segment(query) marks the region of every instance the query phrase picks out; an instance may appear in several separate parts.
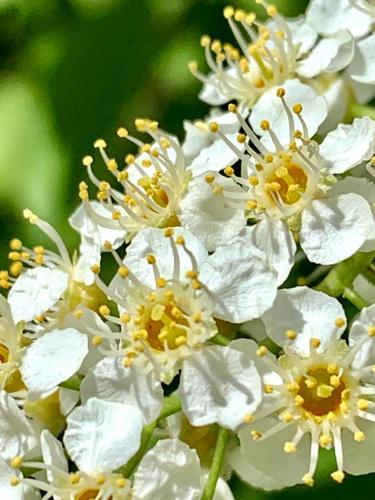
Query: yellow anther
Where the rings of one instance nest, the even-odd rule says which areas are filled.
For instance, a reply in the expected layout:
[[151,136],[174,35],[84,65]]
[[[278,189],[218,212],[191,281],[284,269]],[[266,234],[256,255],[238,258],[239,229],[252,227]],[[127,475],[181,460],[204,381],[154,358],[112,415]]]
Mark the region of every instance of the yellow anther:
[[104,250],[109,251],[113,250],[112,249],[112,243],[106,240],[103,244],[103,246]]
[[19,251],[21,249],[22,245],[22,244],[21,240],[15,238],[10,241],[9,246],[11,250]]
[[185,245],[185,240],[183,235],[179,235],[176,239],[176,241],[175,239],[176,244],[181,245]]
[[247,136],[245,134],[241,133],[237,135],[237,142],[241,144],[244,144],[246,142]]
[[106,316],[110,315],[110,310],[107,305],[101,305],[99,308],[99,312],[102,316]]
[[222,48],[221,42],[220,41],[216,39],[217,40],[213,40],[211,44],[211,49],[214,53],[219,54],[221,52]]
[[203,35],[200,40],[200,43],[202,47],[207,47],[209,46],[211,42],[211,38],[207,35]]
[[294,418],[292,413],[288,412],[285,412],[281,414],[280,418],[286,423],[290,423]]
[[331,437],[328,435],[326,435],[322,434],[319,439],[319,442],[320,446],[324,448],[331,445],[333,441]]
[[341,383],[341,379],[336,375],[332,375],[331,377],[330,375],[330,385],[336,388],[340,387]]
[[197,272],[193,270],[190,270],[186,272],[186,277],[192,279],[197,279],[198,275],[198,273]]
[[226,19],[233,17],[235,11],[233,7],[231,6],[226,6],[223,11],[223,14]]
[[161,277],[159,277],[158,279],[157,277],[156,283],[158,288],[164,288],[166,286],[167,282],[165,278]]
[[22,457],[20,456],[16,456],[11,460],[10,465],[11,467],[17,469],[21,467],[22,465]]
[[254,420],[254,416],[252,414],[248,413],[245,414],[243,419],[245,423],[249,424],[253,422]]
[[125,324],[129,323],[129,322],[131,318],[130,314],[128,313],[122,313],[120,317],[120,321]]
[[43,265],[45,263],[45,259],[43,255],[35,255],[34,260],[34,262],[38,265]]
[[274,390],[273,386],[269,384],[265,384],[263,388],[264,392],[264,393],[269,394],[273,393],[274,391]]
[[105,483],[106,479],[106,477],[102,474],[97,477],[96,482],[99,485],[101,485]]
[[375,336],[375,326],[369,326],[367,330],[368,336],[372,337]]
[[232,103],[231,102],[228,106],[228,111],[232,113],[236,113],[237,112],[237,108],[236,104]]
[[240,9],[236,9],[234,15],[235,20],[239,22],[244,21],[246,18],[246,12],[244,10]]
[[104,181],[101,181],[99,184],[99,189],[102,191],[109,191],[111,187],[111,186],[108,182]]
[[100,266],[97,262],[96,264],[91,265],[91,271],[95,274],[99,274],[100,270]]
[[174,292],[171,290],[167,290],[164,292],[164,296],[167,301],[170,302],[173,300],[174,300]]
[[346,324],[346,320],[344,318],[340,317],[339,317],[335,319],[335,326],[339,328],[341,328],[345,326]]
[[156,304],[153,308],[151,312],[151,319],[154,321],[160,321],[162,318],[165,312],[165,306],[162,304]]
[[314,348],[319,348],[319,347],[321,343],[321,341],[317,338],[312,338],[310,342],[311,346]]
[[125,478],[119,478],[117,479],[116,480],[116,485],[118,488],[122,488],[125,487],[125,486],[127,482]]
[[73,316],[78,320],[82,317],[84,313],[82,309],[77,309],[73,312]]
[[210,131],[214,133],[216,133],[218,130],[218,126],[217,122],[211,122],[209,125]]
[[127,129],[123,127],[119,127],[116,132],[117,136],[121,138],[126,138],[128,135],[128,131]]
[[332,473],[331,474],[331,478],[336,482],[340,484],[342,483],[345,478],[345,473],[342,471],[338,470]]
[[134,362],[133,358],[125,357],[122,362],[123,364],[126,368],[130,368],[133,364]]
[[36,224],[37,220],[38,222],[38,217],[30,210],[29,209],[25,209],[24,211],[23,209],[23,217],[27,220],[32,224]]
[[328,374],[333,375],[337,375],[339,371],[339,367],[336,364],[332,363],[328,365],[326,369]]
[[253,439],[254,440],[258,440],[262,437],[262,433],[258,431],[254,430],[253,429],[250,433],[250,434]]
[[109,159],[107,163],[107,169],[111,172],[115,172],[118,168],[118,167],[117,163],[115,159]]
[[327,384],[321,383],[323,384],[319,384],[316,390],[316,393],[318,397],[323,398],[327,398],[331,397],[334,387],[331,386]]
[[107,146],[106,142],[102,139],[97,139],[94,143],[94,148],[103,149],[107,147]]
[[231,166],[227,166],[224,170],[224,172],[228,177],[229,175],[229,177],[234,175],[234,170]]
[[12,262],[9,268],[9,272],[11,276],[16,277],[17,277],[21,274],[23,269],[23,265],[22,262],[18,261],[16,262]]
[[261,346],[257,349],[256,354],[258,357],[262,357],[266,355],[268,351],[267,347],[263,345]]
[[193,60],[192,60],[188,62],[188,69],[193,73],[197,71],[198,70],[198,66],[197,61]]
[[223,186],[215,186],[212,191],[213,194],[216,195],[220,195],[222,194],[224,190]]
[[304,384],[305,382],[306,387],[310,389],[314,388],[317,384],[317,382],[316,378],[311,376],[311,377],[305,379]]
[[74,485],[75,484],[79,483],[81,476],[77,473],[71,473],[69,478],[69,482]]
[[359,399],[356,405],[358,409],[362,411],[366,411],[367,410],[369,406],[369,402],[367,400],[363,399]]
[[196,323],[200,323],[202,320],[202,316],[201,312],[197,311],[199,312],[194,313],[192,317],[193,321]]
[[268,5],[266,9],[267,13],[270,17],[273,17],[277,15],[278,11],[276,6],[274,5]]
[[363,442],[366,438],[365,434],[361,431],[358,431],[354,433],[354,440],[358,442]]
[[97,335],[95,335],[92,339],[92,345],[95,347],[99,346],[100,345],[101,345],[103,340],[101,336]]
[[174,230],[173,232],[173,228],[169,227],[164,230],[164,236],[169,238],[173,236]]
[[257,186],[259,184],[259,180],[258,177],[254,176],[249,176],[249,184],[253,186]]
[[128,277],[130,273],[129,269],[125,266],[120,266],[118,270],[118,274],[123,278],[124,278]]
[[299,114],[302,112],[303,108],[301,104],[299,103],[295,103],[297,104],[294,104],[292,108],[294,113]]
[[284,452],[287,453],[293,453],[297,451],[296,445],[292,442],[285,442],[284,445]]
[[156,262],[156,257],[152,254],[148,254],[146,257],[148,263],[151,264],[155,264]]
[[125,163],[129,165],[133,163],[134,163],[135,159],[135,156],[132,154],[127,154],[125,158]]
[[308,486],[313,487],[314,483],[314,479],[313,479],[312,475],[307,473],[302,478],[303,483]]
[[212,184],[214,182],[215,178],[215,176],[211,174],[206,174],[204,178],[206,183],[208,184]]
[[268,183],[267,185],[269,189],[273,192],[275,192],[280,191],[281,187],[280,183],[273,181],[275,182]]
[[286,385],[288,391],[292,393],[296,392],[297,393],[300,389],[300,388],[299,384],[295,381],[288,383],[287,386]]
[[265,131],[270,129],[270,122],[267,120],[261,120],[260,125],[261,129]]
[[15,261],[19,261],[21,259],[21,255],[20,253],[15,251],[12,251],[8,253],[8,258],[11,260]]
[[175,343],[177,347],[179,347],[187,343],[187,339],[186,336],[180,335],[182,336],[180,336],[175,339]]
[[258,207],[258,203],[253,199],[249,199],[246,204],[246,208],[249,210],[254,210]]
[[341,400],[344,401],[348,401],[350,397],[351,393],[352,392],[348,389],[346,389],[342,391],[341,396]]
[[181,318],[183,316],[183,312],[176,306],[174,306],[171,311],[171,314],[176,318]]
[[20,484],[20,479],[15,476],[12,476],[9,481],[12,487],[13,486],[18,486],[16,485]]
[[332,422],[338,421],[337,420],[337,416],[334,412],[330,411],[329,411],[326,416],[327,421]]
[[285,89],[281,87],[277,89],[276,93],[277,97],[280,97],[281,98],[285,96]]
[[197,280],[192,280],[191,284],[193,288],[193,289],[198,290],[200,290],[202,288],[202,284]]
[[304,403],[305,402],[303,397],[301,395],[297,394],[294,399],[296,405],[298,406],[302,406]]

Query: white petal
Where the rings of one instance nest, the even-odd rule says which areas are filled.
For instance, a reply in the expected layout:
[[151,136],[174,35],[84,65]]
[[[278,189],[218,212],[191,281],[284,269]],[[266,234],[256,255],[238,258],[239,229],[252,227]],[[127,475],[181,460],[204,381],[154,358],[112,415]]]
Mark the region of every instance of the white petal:
[[142,419],[138,409],[113,402],[103,401],[92,397],[87,403],[75,409],[67,419],[67,429],[63,439],[67,452],[81,470],[89,474],[94,474],[113,471],[123,465],[135,454],[139,447],[142,428]]
[[68,287],[68,274],[58,269],[51,269],[43,267],[38,267],[26,271],[17,279],[10,291],[8,297],[15,323],[22,321],[31,321],[37,316],[42,314],[53,307]]
[[348,110],[349,102],[351,95],[347,80],[339,76],[331,82],[330,81],[328,88],[324,88],[324,83],[323,86],[321,95],[323,95],[327,102],[328,108],[328,112],[327,117],[318,129],[318,134],[324,136],[328,133],[333,130],[343,121]]
[[67,416],[71,411],[79,402],[80,396],[79,392],[75,390],[63,388],[60,387],[59,391],[60,409],[62,415]]
[[10,482],[13,477],[18,477],[16,478],[22,479],[22,474],[17,470],[13,468],[4,460],[0,457],[0,498],[7,500],[31,500],[31,498],[24,495],[24,486],[21,481],[17,486],[12,486]]
[[349,334],[349,345],[353,346],[366,340],[362,347],[358,351],[353,361],[353,365],[358,369],[375,363],[375,343],[373,338],[368,336],[368,329],[375,326],[375,304],[363,309],[352,325]]
[[297,66],[297,72],[301,77],[311,78],[323,72],[336,72],[341,70],[347,66],[352,60],[354,52],[354,39],[348,30],[342,30],[326,38],[321,39],[315,47],[310,53],[307,58],[303,59]]
[[[88,215],[82,203],[77,208],[69,218],[69,223],[76,231],[80,233],[82,238],[88,238],[94,240],[99,243],[102,249],[105,241],[109,241],[114,249],[115,249],[122,245],[125,239],[126,231],[119,229],[110,229],[96,224]],[[112,220],[111,213],[100,203],[96,201],[90,201],[90,204],[95,212],[111,221]]]
[[354,37],[361,37],[370,31],[372,23],[371,17],[357,9],[351,6],[349,0],[337,0],[333,1],[321,0],[311,0],[306,13],[307,22],[319,33],[323,35],[330,35],[341,29],[348,29]]
[[349,79],[349,82],[354,93],[355,98],[360,104],[364,104],[372,100],[375,95],[375,86],[371,84],[369,84],[361,83],[351,79]]
[[320,147],[319,151],[321,155],[327,162],[327,168],[330,173],[342,173],[368,159],[373,155],[375,144],[375,122],[368,117],[354,119],[353,124],[340,124],[337,129],[329,133],[325,138]]
[[[298,56],[301,56],[309,51],[315,44],[317,37],[317,32],[306,22],[306,18],[303,14],[297,18],[292,18],[286,20],[290,30],[292,34],[293,44],[298,47]],[[275,30],[277,32],[276,24],[274,22]]]
[[[57,468],[64,472],[69,472],[67,459],[65,457],[64,450],[62,445],[60,441],[55,438],[48,430],[43,430],[40,437],[41,441],[41,446],[43,461],[46,465],[52,465]],[[47,470],[47,477],[50,482],[58,480],[59,476],[55,471]]]
[[[213,498],[213,500],[235,500],[230,488],[229,487],[226,481],[220,477],[219,476],[216,486],[215,492]],[[201,479],[201,483],[205,484],[206,479],[207,481],[208,474],[203,475],[204,483]]]
[[282,221],[274,221],[268,218],[266,218],[253,226],[244,228],[238,239],[247,242],[257,248],[261,248],[265,253],[271,268],[275,270],[278,274],[277,285],[281,285],[287,278],[294,263],[294,258],[296,250],[296,245],[292,233]]
[[348,70],[349,75],[352,79],[361,83],[370,84],[375,84],[375,35],[371,35],[357,43],[354,55],[353,60]]
[[[146,256],[151,253],[156,257],[157,265],[161,275],[167,279],[173,277],[173,269],[174,261],[171,243],[168,238],[164,236],[164,229],[147,228],[141,231],[133,238],[131,243],[127,249],[127,254],[124,262],[140,281],[151,288],[155,288],[155,281],[152,267],[147,261]],[[183,234],[186,244],[186,246],[196,259],[198,266],[207,258],[207,251],[202,243],[193,235],[185,229],[178,227],[174,229],[174,238]],[[177,244],[180,263],[180,276],[184,278],[186,271],[192,270],[192,263],[190,258],[181,246]]]
[[243,428],[239,433],[241,444],[240,454],[236,453],[230,461],[231,464],[242,478],[254,486],[268,490],[279,489],[301,483],[303,475],[307,472],[309,466],[310,450],[309,438],[303,438],[297,447],[297,452],[286,454],[283,449],[285,442],[292,441],[296,429],[294,425],[289,426],[268,439],[255,441],[251,437],[250,430],[253,429],[263,433],[281,422],[277,419],[273,418],[265,418],[250,426]]
[[199,94],[199,98],[203,101],[211,105],[215,106],[224,104],[230,100],[229,98],[220,91],[220,82],[218,78],[217,78],[215,74],[211,74],[207,79],[207,81],[203,84],[203,88]]
[[75,374],[79,369],[83,360],[88,352],[88,343],[87,336],[71,328],[61,330],[54,330],[45,334],[26,348],[23,354],[20,370],[24,381],[32,396],[35,397],[51,390]]
[[10,395],[1,390],[0,395],[0,457],[10,460],[19,455],[23,456],[36,445],[36,439],[35,432],[23,411],[19,409],[15,401]]
[[[276,94],[277,87],[273,87],[264,93],[254,107],[250,116],[250,123],[255,132],[262,137],[263,144],[271,150],[276,150],[272,142],[268,133],[260,128],[261,121],[265,119],[269,121],[272,129],[282,144],[289,145],[289,126],[287,117],[281,100]],[[312,137],[316,132],[319,126],[327,116],[327,104],[324,97],[318,95],[310,86],[303,84],[298,80],[287,80],[283,85],[285,92],[285,101],[291,108],[294,104],[299,103],[303,106],[303,110],[301,114],[307,126],[309,137]],[[299,120],[294,116],[295,129],[300,129],[301,127]]]
[[301,246],[308,258],[312,262],[329,265],[339,262],[353,255],[362,245],[368,236],[373,224],[373,217],[367,201],[361,196],[353,193],[349,193],[333,198],[313,201],[310,206],[302,212],[302,224],[300,234],[300,240]]
[[74,268],[74,274],[73,276],[75,281],[81,282],[88,286],[92,285],[95,281],[95,275],[91,269],[94,264],[99,264],[101,260],[101,252],[100,245],[93,240],[83,237],[79,249],[79,258]]
[[359,250],[362,252],[367,252],[375,249],[375,183],[364,178],[347,176],[343,179],[338,181],[332,188],[331,192],[332,196],[337,196],[341,194],[351,193],[355,193],[363,197],[367,202],[372,213],[373,221],[371,225],[372,229],[367,236],[366,240]]
[[261,316],[272,304],[276,295],[277,283],[277,273],[269,265],[266,255],[245,242],[240,241],[239,243],[234,243],[230,246],[220,247],[207,260],[201,267],[199,278],[202,283],[207,286],[216,301],[215,308],[215,317],[236,323],[241,323]]
[[163,403],[163,392],[160,384],[152,373],[146,375],[142,373],[137,373],[136,368],[125,368],[120,358],[112,358],[106,357],[89,371],[86,376],[81,385],[81,399],[84,404],[89,398],[93,397],[132,406],[137,407],[142,415],[145,424],[151,423],[159,416]]
[[199,499],[201,495],[200,476],[200,465],[198,456],[195,450],[190,449],[185,443],[175,439],[168,439],[164,440],[160,440],[143,458],[135,474],[132,493],[134,500],[195,500]]
[[289,347],[303,356],[308,356],[310,352],[310,340],[317,337],[321,343],[319,350],[321,352],[325,350],[333,337],[339,338],[345,328],[337,328],[334,321],[338,318],[345,318],[345,313],[341,305],[336,299],[325,294],[305,287],[297,287],[290,289],[279,290],[274,304],[272,308],[264,314],[262,318],[265,324],[267,333],[272,340],[281,347],[286,341],[285,331],[290,330],[297,332],[297,337]]
[[[233,240],[246,224],[246,219],[244,213],[244,208],[233,208],[227,205],[225,197],[221,194],[214,194],[210,185],[204,180],[204,176],[199,176],[191,181],[186,194],[180,204],[180,211],[178,215],[182,225],[203,242],[209,252],[213,252],[219,245],[224,245]],[[216,184],[232,192],[241,192],[241,188],[229,179],[218,176]]]
[[213,423],[218,423],[226,428],[234,429],[244,422],[244,416],[248,413],[253,413],[261,402],[261,380],[253,361],[243,353],[229,347],[211,346],[205,348],[198,354],[185,360],[183,366],[179,390],[183,410],[192,425],[197,426],[207,425]]
[[375,442],[375,424],[359,418],[356,419],[356,423],[361,431],[365,433],[365,440],[361,442],[357,442],[353,439],[353,435],[349,430],[345,429],[343,430],[342,435],[344,462],[344,470],[350,474],[355,475],[361,475],[375,472],[375,456],[374,452]]

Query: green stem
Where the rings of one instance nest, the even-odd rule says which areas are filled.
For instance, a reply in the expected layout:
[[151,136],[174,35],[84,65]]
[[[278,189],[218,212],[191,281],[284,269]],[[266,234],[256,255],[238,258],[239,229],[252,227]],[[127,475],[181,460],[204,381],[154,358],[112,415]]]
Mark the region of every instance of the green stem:
[[228,430],[220,427],[218,433],[214,455],[210,470],[205,486],[201,499],[202,500],[212,500],[216,489],[216,485],[219,478],[223,463],[225,454],[226,447],[228,443],[230,435]]
[[77,378],[71,378],[59,384],[59,387],[69,389],[76,391],[80,391],[81,380]]
[[138,451],[127,463],[121,470],[123,476],[127,478],[131,476],[136,469],[138,465],[142,459],[146,451],[154,431],[157,425],[159,420],[181,411],[181,404],[178,396],[173,395],[165,398],[164,401],[164,405],[159,416],[157,420],[146,426],[144,428],[142,432],[141,441],[140,447]]
[[369,252],[367,253],[358,253],[335,266],[328,274],[316,287],[317,290],[324,292],[332,296],[337,297],[343,294],[345,288],[351,288],[353,281],[357,275],[361,273],[364,269],[368,268],[375,256],[375,252]]
[[356,292],[353,289],[345,287],[343,294],[343,297],[350,301],[358,310],[360,310],[369,305],[367,301],[364,299]]
[[218,345],[225,346],[229,345],[230,344],[230,340],[223,335],[220,334],[216,334],[215,336],[211,338],[211,341]]

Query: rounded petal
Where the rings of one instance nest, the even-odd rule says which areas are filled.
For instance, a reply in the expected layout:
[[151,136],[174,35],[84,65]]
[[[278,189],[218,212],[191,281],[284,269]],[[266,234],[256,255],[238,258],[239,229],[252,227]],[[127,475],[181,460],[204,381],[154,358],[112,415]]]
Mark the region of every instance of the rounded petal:
[[199,279],[210,291],[215,301],[215,317],[235,323],[241,323],[261,316],[263,312],[270,308],[276,295],[277,287],[277,273],[269,265],[266,255],[247,243],[240,242],[224,247],[219,247],[207,260],[201,267]]
[[126,406],[117,403],[100,400],[92,397],[87,403],[73,410],[67,419],[67,429],[63,439],[65,447],[71,458],[77,465],[79,469],[89,474],[95,474],[113,471],[127,462],[136,452],[139,448],[142,428],[142,419],[138,409],[131,406]]
[[375,86],[371,84],[369,84],[361,83],[351,79],[349,79],[352,91],[354,92],[355,99],[361,104],[364,104],[372,100],[375,95]]
[[133,490],[132,491],[134,500],[197,500],[201,497],[200,474],[200,465],[198,456],[195,450],[190,449],[186,444],[176,439],[165,439],[158,442],[143,458],[134,476]]
[[311,0],[306,13],[306,18],[308,23],[319,33],[323,35],[330,35],[342,29],[346,29],[350,31],[354,37],[361,37],[370,31],[372,23],[371,17],[352,6],[350,0],[337,0],[333,1],[319,0]]
[[262,318],[265,324],[267,333],[272,340],[280,346],[283,346],[286,340],[285,332],[288,330],[293,330],[297,332],[297,336],[293,343],[288,343],[291,349],[304,356],[308,356],[310,352],[310,340],[317,337],[321,343],[318,351],[324,351],[333,337],[339,338],[346,327],[340,328],[336,327],[335,322],[336,318],[345,318],[345,312],[338,300],[321,292],[310,289],[306,287],[295,287],[295,288],[279,290],[274,304],[272,308],[264,314]]
[[360,475],[375,472],[375,456],[374,452],[375,442],[375,424],[359,418],[355,421],[359,428],[365,435],[365,440],[361,442],[358,442],[353,439],[353,433],[344,428],[342,435],[344,464],[344,470],[350,474],[355,475]]
[[[261,128],[260,124],[262,120],[266,119],[270,122],[271,128],[283,145],[289,145],[289,122],[281,100],[276,94],[277,87],[273,87],[264,93],[254,107],[250,116],[250,123],[255,132],[262,137],[263,144],[271,150],[276,149],[268,133]],[[316,132],[319,126],[325,119],[327,115],[327,103],[324,97],[318,95],[310,86],[303,84],[297,79],[287,80],[283,85],[285,92],[285,101],[290,107],[299,102],[303,107],[302,116],[307,126],[309,137],[312,137]],[[300,124],[297,118],[294,117],[295,125],[296,130],[300,128]]]
[[337,197],[313,201],[310,206],[302,212],[302,224],[300,234],[300,240],[301,246],[310,261],[327,265],[339,262],[353,255],[362,245],[372,229],[373,221],[371,210],[366,200],[361,196],[353,193],[349,193]]
[[53,307],[68,287],[68,274],[58,269],[52,269],[44,267],[39,267],[30,269],[21,274],[12,287],[9,293],[8,298],[12,313],[15,323],[22,321],[32,321],[35,317],[44,313]]
[[[87,213],[83,204],[80,204],[69,218],[69,223],[76,231],[80,233],[81,237],[94,240],[99,244],[102,250],[104,250],[104,242],[109,241],[114,249],[115,249],[122,245],[125,239],[126,234],[126,230],[108,228],[98,225]],[[96,201],[90,201],[93,210],[102,217],[108,218],[108,220],[112,220],[112,214],[100,203]]]
[[261,248],[265,253],[269,263],[270,267],[276,271],[278,275],[277,282],[278,286],[282,284],[287,278],[294,263],[294,258],[296,250],[296,245],[292,233],[282,221],[274,221],[266,217],[265,219],[254,225],[244,229],[240,236],[241,240],[245,242],[246,240],[252,245],[257,248]]
[[273,418],[265,418],[248,427],[243,428],[239,433],[241,445],[239,454],[237,453],[230,457],[230,462],[240,477],[254,486],[268,490],[285,488],[297,484],[302,483],[302,478],[308,469],[310,456],[310,445],[308,437],[304,437],[300,442],[295,453],[286,454],[284,451],[284,443],[292,440],[296,430],[294,425],[286,425],[285,429],[267,439],[254,441],[249,433],[251,429],[264,433],[281,422],[277,419]]
[[[349,345],[354,346],[359,343],[365,341],[356,354],[353,361],[353,366],[359,369],[365,366],[375,363],[375,343],[373,338],[368,335],[369,328],[373,328],[375,325],[375,304],[362,309],[359,315],[353,323],[349,333]],[[371,378],[374,379],[374,378],[371,374]]]
[[[155,288],[155,280],[152,266],[147,261],[147,255],[151,253],[156,257],[156,262],[161,276],[167,279],[171,279],[173,275],[174,259],[173,252],[169,238],[165,237],[163,229],[148,228],[139,232],[133,239],[127,249],[127,253],[124,262],[140,281],[151,288]],[[198,267],[206,260],[208,253],[201,241],[184,228],[176,227],[174,230],[174,237],[181,235],[185,238],[186,246],[193,255],[197,262]],[[187,270],[192,270],[192,263],[190,258],[184,250],[182,246],[178,245],[178,252],[180,264],[180,277],[184,277]]]
[[[315,45],[318,35],[316,31],[306,22],[306,18],[303,14],[297,18],[293,18],[287,19],[287,23],[292,34],[293,44],[298,47],[298,57],[303,55],[310,51],[311,48]],[[274,31],[277,31],[276,23],[273,23]]]
[[74,268],[74,272],[73,276],[75,281],[81,282],[88,286],[92,285],[95,281],[95,275],[91,269],[94,264],[99,264],[101,260],[101,252],[100,245],[93,240],[83,237],[82,241],[79,248],[79,258]]
[[375,84],[375,35],[371,35],[357,43],[353,59],[348,69],[348,73],[352,79],[358,82],[366,84]]
[[51,390],[75,374],[79,369],[84,359],[88,352],[88,341],[87,336],[72,328],[68,328],[63,330],[54,330],[45,334],[41,337],[33,342],[23,353],[20,369],[22,377],[32,396],[36,397]]
[[256,369],[254,362],[243,353],[229,347],[211,346],[203,349],[200,353],[184,361],[179,390],[183,410],[192,425],[199,426],[217,423],[226,428],[234,430],[244,421],[244,416],[248,413],[253,413],[261,402],[262,393],[260,377]]
[[325,72],[329,73],[339,71],[346,67],[352,60],[354,52],[354,39],[348,30],[341,30],[326,38],[321,39],[308,56],[299,63],[297,67],[297,71],[300,76],[307,78],[311,78],[321,73]]
[[229,101],[228,97],[219,90],[221,85],[219,80],[214,73],[208,76],[199,95],[200,99],[210,105],[215,106],[224,104]]
[[[55,438],[48,430],[43,430],[40,437],[42,454],[43,458],[43,462],[47,465],[52,465],[57,468],[67,473],[69,472],[67,460],[65,456],[63,447],[60,441]],[[47,469],[47,476],[49,481],[52,482],[59,479],[59,475],[55,471]]]
[[342,124],[338,125],[337,129],[331,132],[326,136],[319,149],[320,155],[326,160],[329,173],[335,174],[345,172],[351,168],[370,158],[373,154],[375,147],[375,122],[368,117],[354,119],[353,124]]
[[351,95],[347,80],[339,76],[329,84],[328,88],[322,88],[322,94],[327,101],[328,109],[327,117],[318,129],[318,134],[324,136],[328,133],[333,130],[343,121],[348,110],[349,102]]
[[34,489],[31,494],[31,488],[20,481],[18,485],[14,486],[11,483],[11,479],[16,477],[22,481],[22,475],[20,471],[13,468],[4,460],[0,457],[0,498],[8,500],[34,500],[42,498]]
[[89,398],[94,397],[105,400],[124,404],[125,406],[130,405],[138,408],[142,416],[144,424],[148,424],[157,419],[163,405],[163,391],[160,382],[158,382],[152,373],[147,374],[137,373],[136,368],[125,368],[120,358],[113,358],[107,357],[94,366],[87,374],[80,387],[82,403],[86,403]]
[[[219,245],[224,245],[233,240],[246,224],[246,219],[244,213],[244,208],[233,208],[226,203],[226,198],[221,194],[214,194],[211,186],[205,182],[204,176],[199,176],[190,182],[187,193],[180,204],[180,211],[178,215],[182,225],[203,242],[207,250],[211,252],[215,250]],[[231,192],[241,192],[241,188],[229,179],[219,176],[214,184],[220,186]]]

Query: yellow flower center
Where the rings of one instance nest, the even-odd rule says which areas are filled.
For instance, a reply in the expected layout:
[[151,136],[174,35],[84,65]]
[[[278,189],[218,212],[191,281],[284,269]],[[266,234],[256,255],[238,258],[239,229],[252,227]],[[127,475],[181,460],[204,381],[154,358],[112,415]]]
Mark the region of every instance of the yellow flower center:
[[66,296],[69,307],[70,310],[74,310],[78,305],[82,305],[92,310],[97,312],[100,306],[101,305],[107,303],[107,298],[103,292],[98,288],[96,284],[90,285],[88,286],[83,283],[74,280],[70,280],[69,288],[66,293]]
[[342,400],[343,393],[346,388],[346,385],[343,379],[338,377],[329,367],[320,367],[311,369],[307,372],[307,376],[301,377],[298,381],[299,390],[297,395],[301,398],[301,407],[315,416],[323,416],[331,412],[335,413],[339,411]]
[[8,361],[9,355],[9,349],[5,346],[2,344],[0,344],[0,363],[5,363]]
[[[99,490],[91,489],[90,490],[86,490],[75,497],[75,500],[94,500],[96,499],[98,494],[99,494]],[[108,500],[110,500],[112,499],[112,495],[111,498],[110,496]]]
[[[265,187],[268,191],[277,192],[280,197],[285,204],[290,205],[300,200],[301,196],[306,190],[308,178],[303,168],[297,163],[284,163],[279,167],[273,171],[271,175],[267,180]],[[270,198],[273,195],[269,194]]]

